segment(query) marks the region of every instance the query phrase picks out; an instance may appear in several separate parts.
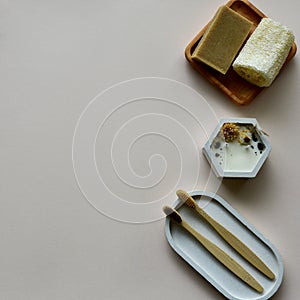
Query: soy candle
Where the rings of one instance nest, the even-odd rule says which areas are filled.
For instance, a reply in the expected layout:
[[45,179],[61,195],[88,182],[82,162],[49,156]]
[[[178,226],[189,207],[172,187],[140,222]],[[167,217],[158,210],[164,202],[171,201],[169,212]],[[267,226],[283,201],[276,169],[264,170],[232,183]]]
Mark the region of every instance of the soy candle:
[[249,119],[242,118],[238,119],[232,119],[222,120],[203,149],[204,153],[218,177],[255,177],[270,152],[271,148],[264,132],[260,129],[259,125],[255,119]]

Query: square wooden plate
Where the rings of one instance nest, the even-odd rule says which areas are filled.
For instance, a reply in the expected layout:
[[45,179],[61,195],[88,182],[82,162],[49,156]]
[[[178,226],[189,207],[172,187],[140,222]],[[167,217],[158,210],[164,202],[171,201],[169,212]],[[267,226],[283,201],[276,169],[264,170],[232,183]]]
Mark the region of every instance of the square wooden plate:
[[[193,60],[191,56],[200,39],[201,39],[204,33],[207,29],[209,25],[209,22],[196,36],[188,45],[185,50],[185,54],[186,58],[189,62],[200,74],[206,78],[226,95],[235,103],[239,105],[245,105],[251,102],[264,88],[259,87],[248,82],[242,78],[235,72],[231,66],[227,73],[224,75],[204,64]],[[267,17],[263,13],[247,0],[232,0],[225,4],[227,6],[248,19],[254,24],[251,32],[253,32],[262,18]],[[294,43],[282,68],[295,56],[297,49],[296,43]]]

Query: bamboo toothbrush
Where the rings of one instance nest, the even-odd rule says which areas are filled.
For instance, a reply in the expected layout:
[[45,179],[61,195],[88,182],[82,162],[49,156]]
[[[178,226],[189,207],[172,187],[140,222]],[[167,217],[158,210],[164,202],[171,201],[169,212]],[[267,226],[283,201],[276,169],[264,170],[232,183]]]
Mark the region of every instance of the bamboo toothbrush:
[[211,254],[239,278],[246,283],[251,287],[260,293],[263,293],[263,288],[258,281],[238,263],[230,256],[215,244],[202,235],[198,232],[186,222],[178,212],[172,208],[168,206],[164,206],[163,209],[164,213],[168,216],[173,220],[184,228],[201,243],[203,247],[207,249]]
[[233,234],[214,219],[204,211],[188,193],[182,190],[178,190],[176,193],[179,199],[185,204],[190,207],[194,209],[214,228],[225,241],[229,244],[242,256],[250,263],[254,266],[265,275],[269,278],[273,280],[276,276],[274,274],[262,260],[249,248],[239,239]]

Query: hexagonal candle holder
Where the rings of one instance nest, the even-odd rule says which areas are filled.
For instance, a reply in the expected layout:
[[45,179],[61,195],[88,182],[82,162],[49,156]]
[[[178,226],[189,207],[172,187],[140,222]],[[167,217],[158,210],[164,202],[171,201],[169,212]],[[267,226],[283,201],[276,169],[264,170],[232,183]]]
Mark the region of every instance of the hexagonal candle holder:
[[246,178],[251,178],[255,177],[267,158],[271,150],[271,146],[265,134],[262,130],[255,118],[230,118],[220,120],[218,125],[203,148],[203,152],[217,177]]

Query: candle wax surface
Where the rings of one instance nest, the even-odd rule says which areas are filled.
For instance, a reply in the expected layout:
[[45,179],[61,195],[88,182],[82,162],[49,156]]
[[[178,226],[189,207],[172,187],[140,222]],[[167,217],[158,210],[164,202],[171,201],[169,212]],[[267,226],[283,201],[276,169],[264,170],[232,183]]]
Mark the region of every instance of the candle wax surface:
[[[240,137],[228,142],[225,141],[224,136],[221,129],[211,145],[211,149],[214,155],[214,158],[218,164],[222,167],[223,171],[251,172],[255,167],[260,159],[265,148],[265,146],[262,142],[259,134],[256,129],[253,125],[249,124],[250,125],[239,125],[239,130],[242,134],[242,138]],[[244,140],[246,137],[246,143]]]

